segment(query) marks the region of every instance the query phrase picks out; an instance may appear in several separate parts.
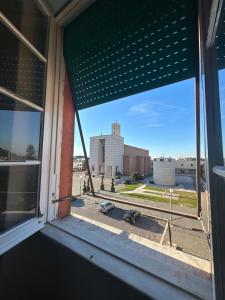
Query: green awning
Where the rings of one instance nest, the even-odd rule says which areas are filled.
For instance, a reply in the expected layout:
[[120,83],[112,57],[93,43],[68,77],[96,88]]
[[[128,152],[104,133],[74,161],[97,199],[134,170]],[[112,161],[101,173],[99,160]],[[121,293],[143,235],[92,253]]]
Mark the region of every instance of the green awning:
[[65,28],[64,37],[64,54],[75,106],[79,110],[166,85],[190,78],[195,76],[198,64],[197,45],[197,0],[98,0],[75,20]]

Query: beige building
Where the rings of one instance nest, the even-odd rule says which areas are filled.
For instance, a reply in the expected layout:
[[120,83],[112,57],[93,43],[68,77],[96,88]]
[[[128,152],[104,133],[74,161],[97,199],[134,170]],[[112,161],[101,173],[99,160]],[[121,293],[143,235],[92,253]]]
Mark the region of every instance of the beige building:
[[189,157],[187,158],[181,158],[177,160],[176,161],[176,174],[179,175],[195,175],[196,173],[196,159],[194,158]]
[[124,143],[124,139],[121,135],[120,128],[120,124],[116,122],[112,124],[112,131],[111,135],[103,135],[92,137],[90,139],[90,166],[92,174],[97,176],[103,173],[107,177],[114,177],[118,173],[128,176],[135,172],[137,172],[142,175],[146,175],[151,173],[151,165],[150,161],[149,151],[144,149],[126,145]]
[[132,146],[126,145],[124,145],[123,169],[124,170],[123,174],[126,175],[130,175],[134,172],[137,172],[142,175],[146,175],[151,173],[151,159],[149,155],[149,151],[144,149]]

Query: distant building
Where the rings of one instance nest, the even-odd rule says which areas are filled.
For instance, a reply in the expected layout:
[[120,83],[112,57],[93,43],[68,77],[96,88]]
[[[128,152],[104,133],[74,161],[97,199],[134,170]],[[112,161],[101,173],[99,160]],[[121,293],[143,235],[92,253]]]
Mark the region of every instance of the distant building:
[[155,158],[153,162],[153,180],[155,184],[165,186],[175,186],[176,183],[175,170],[176,163],[175,159],[171,158]]
[[125,175],[129,175],[135,172],[137,172],[142,175],[146,175],[151,173],[150,169],[151,167],[151,163],[150,165],[151,160],[149,155],[149,151],[144,149],[139,148],[127,145],[124,145],[124,151],[123,164],[124,168],[123,173]]
[[90,138],[90,164],[91,172],[96,175],[104,174],[107,177],[114,177],[118,173],[125,175],[131,175],[131,173],[136,172],[140,173],[141,175],[145,175],[150,173],[150,160],[149,151],[144,149],[126,145],[124,145],[124,138],[120,134],[120,123],[112,123],[112,135],[105,135],[95,136]]
[[83,156],[75,156],[73,159],[73,171],[85,171],[86,169],[86,164],[85,157]]
[[196,160],[195,158],[187,157],[189,158],[177,159],[176,162],[176,174],[179,175],[196,175]]

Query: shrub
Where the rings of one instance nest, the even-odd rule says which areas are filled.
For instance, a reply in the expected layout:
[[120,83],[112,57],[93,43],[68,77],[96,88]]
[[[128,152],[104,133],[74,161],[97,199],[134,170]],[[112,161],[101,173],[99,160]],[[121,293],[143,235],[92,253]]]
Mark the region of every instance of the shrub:
[[125,184],[131,184],[131,179],[130,181],[129,179],[125,181]]
[[137,173],[139,172],[134,172],[131,176],[132,180],[135,181],[141,180],[142,178],[141,174]]

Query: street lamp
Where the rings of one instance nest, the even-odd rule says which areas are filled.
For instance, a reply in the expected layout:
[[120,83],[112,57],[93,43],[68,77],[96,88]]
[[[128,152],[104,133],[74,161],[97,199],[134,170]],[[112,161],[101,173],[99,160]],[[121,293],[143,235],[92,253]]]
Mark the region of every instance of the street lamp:
[[170,221],[172,224],[172,197],[173,189],[169,189],[170,193],[170,212],[171,210],[170,217]]
[[82,175],[80,175],[80,197],[81,195],[81,185],[82,179]]

